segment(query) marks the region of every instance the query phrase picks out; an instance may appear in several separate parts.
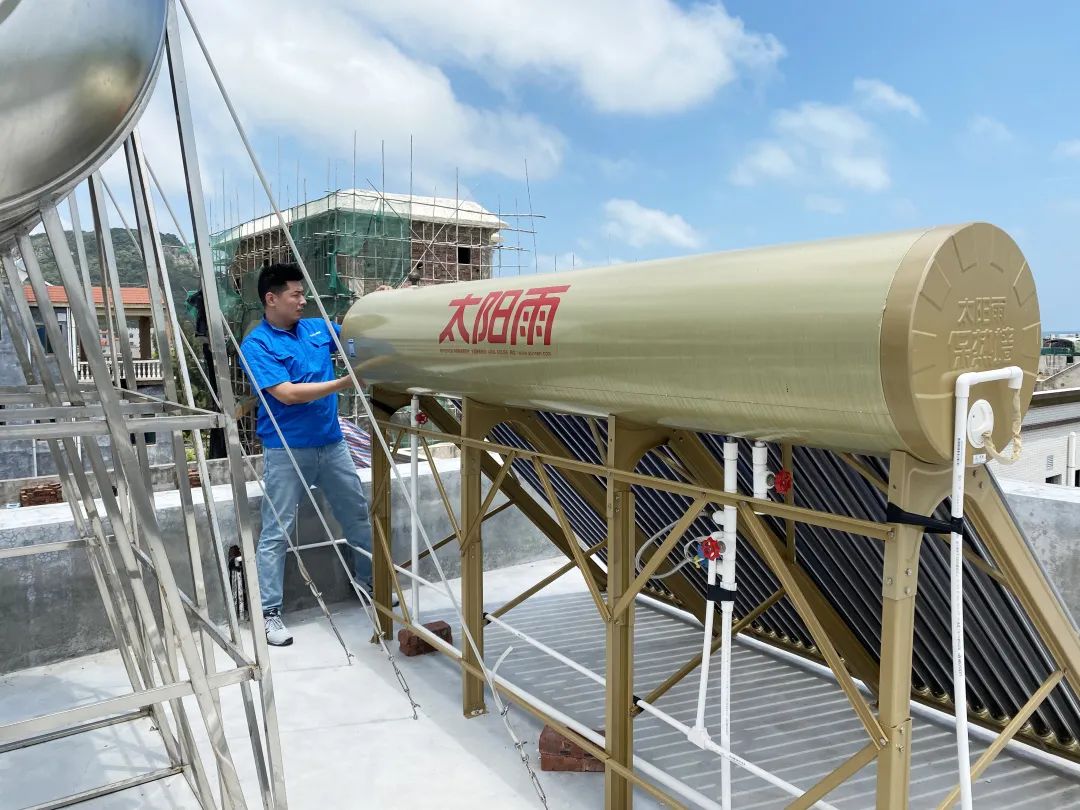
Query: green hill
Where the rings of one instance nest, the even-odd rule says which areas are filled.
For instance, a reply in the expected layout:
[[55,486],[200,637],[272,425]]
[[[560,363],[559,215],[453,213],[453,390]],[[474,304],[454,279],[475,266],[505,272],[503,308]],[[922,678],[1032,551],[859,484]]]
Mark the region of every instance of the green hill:
[[[201,287],[201,281],[196,264],[178,237],[170,233],[161,233],[160,236],[170,277],[173,294],[181,319],[185,318],[184,304],[187,292]],[[138,250],[124,228],[112,228],[111,233],[120,281],[123,286],[148,286],[145,266]],[[31,238],[37,258],[44,276],[49,283],[60,284],[60,275],[45,234],[34,234]],[[97,236],[95,232],[83,232],[83,236],[91,280],[94,286],[102,286],[102,281],[98,256]],[[65,231],[69,248],[75,257],[75,237],[73,231]]]

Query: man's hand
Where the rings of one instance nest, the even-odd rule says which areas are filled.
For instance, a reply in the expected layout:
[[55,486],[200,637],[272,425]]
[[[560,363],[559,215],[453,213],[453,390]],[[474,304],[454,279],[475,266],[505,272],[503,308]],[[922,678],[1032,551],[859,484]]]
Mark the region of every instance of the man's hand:
[[[271,395],[280,402],[287,405],[303,404],[317,400],[332,394],[351,389],[353,385],[349,376],[344,376],[335,380],[315,383],[300,383],[284,382],[266,389],[266,393]],[[364,381],[360,381],[362,386]]]

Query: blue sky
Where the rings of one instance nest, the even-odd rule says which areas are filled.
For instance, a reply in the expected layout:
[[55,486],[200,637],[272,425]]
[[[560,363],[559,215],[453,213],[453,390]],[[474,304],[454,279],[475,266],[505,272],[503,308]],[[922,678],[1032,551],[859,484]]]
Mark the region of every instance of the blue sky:
[[[908,228],[977,219],[1001,225],[1016,238],[1035,271],[1045,329],[1080,329],[1076,290],[1080,251],[1074,235],[1080,222],[1079,7],[1071,4],[962,2],[934,3],[767,2],[675,3],[667,0],[504,2],[416,0],[388,3],[371,0],[236,0],[224,5],[195,0],[193,9],[270,175],[286,198],[294,198],[298,171],[312,197],[331,185],[351,186],[353,133],[357,132],[357,186],[381,185],[380,146],[385,142],[387,191],[408,191],[410,134],[414,139],[413,186],[416,193],[454,197],[454,187],[492,210],[527,210],[529,190],[536,213],[536,256],[524,254],[525,271],[544,270]],[[249,218],[253,209],[251,172],[189,40],[187,46],[207,186],[218,223]],[[168,157],[168,100],[159,96],[143,124],[145,147],[173,192],[180,187],[179,165]],[[230,208],[221,205],[223,176]]]

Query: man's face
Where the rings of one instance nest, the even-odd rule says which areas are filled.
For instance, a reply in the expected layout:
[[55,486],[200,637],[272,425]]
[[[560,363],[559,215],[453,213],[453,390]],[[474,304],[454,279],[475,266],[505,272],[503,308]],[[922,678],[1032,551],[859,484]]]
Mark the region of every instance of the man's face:
[[277,321],[291,325],[301,319],[306,302],[303,283],[298,281],[288,281],[285,289],[277,294],[271,292],[266,295],[266,306],[267,314],[272,314]]

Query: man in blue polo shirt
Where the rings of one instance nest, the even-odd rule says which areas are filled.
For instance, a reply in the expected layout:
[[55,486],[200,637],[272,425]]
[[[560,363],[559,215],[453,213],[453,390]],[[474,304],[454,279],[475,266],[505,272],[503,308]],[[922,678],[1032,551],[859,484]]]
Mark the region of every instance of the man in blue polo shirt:
[[[264,318],[243,340],[241,347],[253,384],[266,395],[266,402],[307,483],[320,489],[351,546],[371,551],[371,530],[365,496],[338,422],[337,393],[352,387],[348,376],[335,379],[333,364],[334,345],[327,323],[318,318],[301,318],[306,303],[302,272],[296,264],[273,264],[262,269],[258,281],[258,292],[264,307]],[[283,581],[289,534],[293,531],[297,506],[305,496],[304,486],[265,407],[260,401],[256,429],[264,448],[264,496],[262,506],[262,527],[257,548],[257,564],[267,640],[271,645],[286,646],[294,642],[281,619]],[[371,565],[368,557],[354,551],[355,578],[370,591]],[[339,325],[330,325],[340,334]]]

